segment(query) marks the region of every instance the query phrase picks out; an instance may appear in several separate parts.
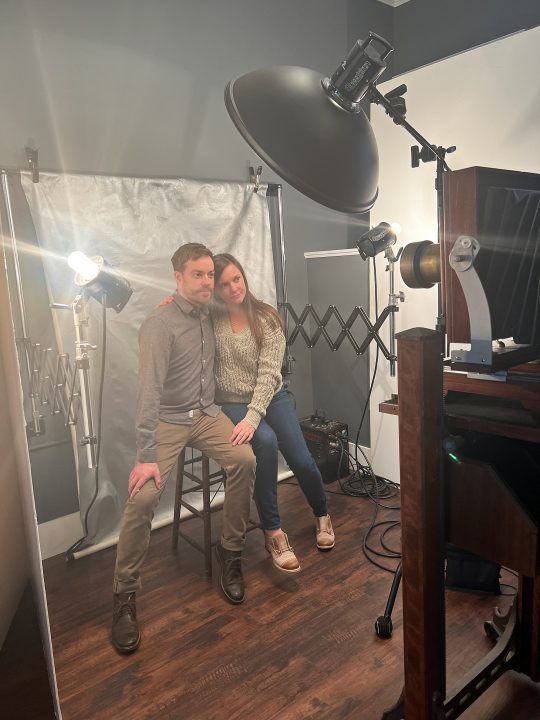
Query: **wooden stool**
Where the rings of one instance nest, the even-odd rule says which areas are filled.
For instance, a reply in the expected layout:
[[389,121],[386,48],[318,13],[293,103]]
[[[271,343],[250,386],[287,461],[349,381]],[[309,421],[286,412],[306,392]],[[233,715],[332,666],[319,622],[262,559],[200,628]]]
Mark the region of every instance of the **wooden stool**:
[[[210,489],[221,484],[225,490],[226,475],[222,468],[210,474],[208,456],[203,453],[187,461],[192,467],[191,471],[186,470],[185,447],[178,457],[172,540],[172,550],[175,555],[178,551],[178,540],[179,536],[183,538],[197,550],[203,554],[205,559],[205,575],[210,581],[212,577],[212,548],[219,540],[212,542],[211,533],[211,514],[221,509],[221,505],[213,506],[210,499]],[[199,543],[180,529],[180,517],[182,506],[190,511],[193,516],[203,519],[203,545]],[[184,477],[187,477],[193,484],[187,492],[202,492],[203,508],[199,510],[186,501],[183,496],[183,485]],[[254,522],[250,517],[247,532],[261,527],[260,523]],[[196,462],[201,462],[201,477],[193,472],[193,467]]]

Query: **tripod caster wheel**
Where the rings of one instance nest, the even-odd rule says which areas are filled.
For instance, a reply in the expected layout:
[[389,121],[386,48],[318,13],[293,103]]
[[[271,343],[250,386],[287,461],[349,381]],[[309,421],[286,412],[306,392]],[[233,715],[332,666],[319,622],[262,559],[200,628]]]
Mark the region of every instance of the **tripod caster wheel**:
[[384,616],[379,616],[375,623],[375,630],[378,637],[384,639],[392,637],[393,625],[390,617]]

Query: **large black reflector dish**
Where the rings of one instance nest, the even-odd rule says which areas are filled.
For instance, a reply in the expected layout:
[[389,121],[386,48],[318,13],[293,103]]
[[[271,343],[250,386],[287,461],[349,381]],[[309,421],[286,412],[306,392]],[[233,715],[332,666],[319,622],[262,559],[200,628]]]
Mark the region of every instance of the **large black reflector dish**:
[[377,197],[378,171],[378,154],[374,135],[370,123],[362,110],[352,113],[345,110],[331,100],[322,86],[323,77],[315,71],[295,66],[279,66],[250,72],[229,83],[225,91],[226,107],[236,127],[255,152],[280,176],[299,191],[315,201],[335,210],[351,213],[369,212]]

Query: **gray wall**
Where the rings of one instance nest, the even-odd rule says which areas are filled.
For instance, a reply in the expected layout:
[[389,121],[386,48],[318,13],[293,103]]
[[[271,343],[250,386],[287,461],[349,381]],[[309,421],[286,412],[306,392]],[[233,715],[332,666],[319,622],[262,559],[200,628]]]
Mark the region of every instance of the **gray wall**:
[[[0,452],[2,459],[0,478],[0,490],[2,497],[0,531],[0,544],[2,548],[0,555],[0,651],[1,649],[30,573],[30,564],[25,531],[25,518],[19,483],[20,475],[14,450],[14,435],[9,412],[0,413]],[[7,408],[9,404],[8,382],[13,383],[13,375],[5,368],[9,360],[5,356],[11,354],[13,340],[10,336],[10,325],[9,310],[7,306],[6,278],[3,262],[3,254],[0,248],[0,336],[2,341],[0,345],[0,408]]]
[[[323,411],[326,418],[341,421],[348,425],[350,439],[354,442],[365,405],[369,386],[369,351],[358,357],[347,337],[337,351],[332,351],[321,334],[312,353],[314,409]],[[308,279],[310,300],[321,318],[324,310],[330,305],[335,305],[346,323],[356,305],[369,308],[369,289],[368,266],[357,252],[355,255],[316,257],[308,259]],[[357,318],[351,328],[351,333],[359,346],[364,339],[368,331],[361,318]],[[369,447],[370,437],[369,411],[367,412],[362,426],[358,444]],[[325,327],[332,341],[336,341],[343,329],[334,316]],[[306,323],[306,330],[312,337],[317,328],[312,322],[311,327]]]
[[[31,400],[27,391],[24,395],[24,411],[27,424],[27,437],[32,469],[34,496],[38,523],[43,523],[61,516],[77,512],[79,504],[76,482],[76,474],[71,434],[64,421],[63,413],[52,414],[52,405],[42,405],[36,400],[41,416],[39,423],[40,435],[34,432]],[[44,349],[51,348],[55,359],[58,351],[56,343],[42,261],[38,252],[24,252],[38,247],[31,216],[18,175],[9,173],[8,180],[10,204],[14,222],[17,252],[23,295],[25,322],[23,327],[22,314],[23,310],[18,301],[18,289],[16,281],[15,258],[10,247],[6,249],[6,264],[8,271],[10,296],[16,337],[22,339],[24,325],[28,337]],[[30,386],[23,345],[19,341],[18,347],[24,389]],[[40,360],[29,350],[30,364],[35,368]],[[34,391],[45,399],[48,393],[46,389],[36,386]],[[55,379],[55,362],[53,362],[50,374],[52,384]],[[5,209],[0,201],[0,212],[2,220],[6,216]],[[75,353],[69,349],[72,365]],[[70,310],[55,310],[64,314]]]
[[[368,28],[382,35],[394,45],[395,50],[392,61],[381,78],[381,82],[391,77],[522,30],[533,28],[540,24],[540,2],[535,0],[411,0],[396,8],[371,0],[379,8],[370,8],[367,18],[371,24]],[[361,0],[349,0],[349,44],[365,36],[366,20],[366,3]],[[519,58],[516,58],[516,73],[519,74]]]
[[[348,423],[350,437],[355,438],[368,389],[369,361],[367,352],[361,357],[357,357],[347,340],[338,351],[332,352],[322,338],[311,352],[313,407],[307,411],[323,410],[328,418]],[[356,305],[362,305],[368,312],[369,304],[369,272],[367,263],[341,259],[308,260],[309,300],[321,318],[330,304],[335,304],[346,321]],[[374,0],[360,0],[360,2],[348,2],[347,13],[348,40],[346,51],[359,39],[364,39],[371,29],[391,41],[392,27],[392,8]],[[341,247],[356,248],[355,242],[369,227],[369,213],[348,217],[347,243],[340,246],[333,244],[330,237],[316,249],[326,250]],[[369,446],[369,413],[364,420],[359,443]],[[359,344],[365,336],[365,326],[357,319],[353,333]],[[331,337],[335,340],[340,330],[335,321],[331,321],[328,330]],[[293,356],[298,357],[300,340],[293,346]],[[306,329],[312,334],[315,330],[315,326],[306,324]],[[345,215],[338,220],[345,227]],[[331,69],[328,65],[325,70],[335,69],[337,62]],[[364,109],[369,115],[369,106]]]
[[[301,0],[292,4],[286,0],[266,3],[243,0],[156,0],[151,3],[140,0],[4,0],[0,10],[0,77],[5,111],[0,118],[0,166],[24,164],[23,146],[32,141],[39,149],[41,167],[64,170],[213,179],[247,180],[247,167],[260,163],[231,124],[224,106],[223,89],[228,80],[253,68],[276,64],[297,64],[322,70],[333,69],[347,50],[347,0]],[[307,282],[303,251],[309,249],[346,246],[347,226],[337,214],[321,208],[286,186],[284,190],[285,224],[290,299],[297,304],[307,301]],[[298,372],[294,382],[299,405],[311,410],[309,354],[298,351],[298,360],[309,372]],[[268,169],[263,170],[263,181],[280,181]]]
[[[394,8],[375,0],[349,0],[347,14],[348,39],[347,46],[349,50],[359,40],[364,40],[370,31],[375,32],[393,44],[394,39],[393,28]],[[357,216],[349,223],[348,242],[348,248],[355,247],[355,241],[369,226],[369,213],[364,216]],[[393,71],[393,53],[389,59],[387,67],[381,77],[381,81],[391,78]],[[370,104],[364,100],[364,112],[370,117]],[[365,277],[367,281],[367,270]]]
[[[524,29],[529,29],[540,24],[540,1],[532,0],[412,0],[395,9],[394,20],[394,38],[396,50],[394,60],[394,74],[398,74],[475,47]],[[519,58],[516,58],[516,72],[519,76]]]
[[[55,0],[2,0],[0,7],[0,82],[3,111],[0,115],[0,168],[25,166],[24,145],[33,145],[39,149],[40,165],[43,169],[151,176],[174,176],[202,179],[248,180],[248,166],[261,164],[230,122],[223,103],[223,90],[227,81],[249,70],[276,64],[301,65],[330,73],[348,52],[348,0],[275,0],[271,3],[248,0]],[[305,251],[345,247],[349,240],[348,218],[315,204],[284,184],[284,217],[289,299],[294,306],[302,308],[308,299]],[[298,344],[294,349],[296,363],[291,385],[300,415],[313,411],[310,350]],[[282,182],[266,167],[263,182]],[[366,6],[375,6],[374,0],[366,0]]]
[[[0,167],[24,166],[23,146],[32,144],[39,148],[41,167],[58,170],[215,179],[246,180],[248,166],[260,163],[232,126],[221,98],[226,81],[253,68],[277,64],[298,64],[331,73],[352,44],[372,29],[395,44],[394,68],[389,68],[382,79],[540,22],[540,3],[536,0],[474,0],[413,0],[395,9],[374,0],[275,0],[271,3],[236,0],[91,0],[3,0],[0,6],[0,82],[3,111],[0,115]],[[364,229],[367,218],[353,220],[320,207],[284,184],[284,216],[289,299],[299,309],[308,301],[307,273],[303,251],[349,247]],[[296,343],[293,353],[297,361],[291,384],[300,415],[313,411],[310,351]],[[335,371],[330,361],[314,371],[313,384],[318,386]],[[279,178],[265,167],[263,181],[280,182]]]
[[[351,48],[356,41],[365,39],[369,31],[377,33],[394,45],[394,17],[395,9],[376,0],[348,0],[348,44]],[[391,55],[386,69],[381,77],[381,81],[388,79],[392,75],[393,55]]]

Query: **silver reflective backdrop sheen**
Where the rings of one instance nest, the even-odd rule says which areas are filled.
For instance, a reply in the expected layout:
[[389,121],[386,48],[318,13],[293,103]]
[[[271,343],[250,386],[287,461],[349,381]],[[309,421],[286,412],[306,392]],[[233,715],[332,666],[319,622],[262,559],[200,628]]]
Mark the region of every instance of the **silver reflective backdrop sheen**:
[[[127,493],[127,478],[135,457],[134,419],[138,354],[137,333],[142,321],[164,295],[170,294],[175,288],[170,258],[177,247],[184,242],[202,242],[216,252],[230,252],[245,266],[254,294],[275,305],[276,300],[275,279],[269,216],[265,185],[256,194],[251,184],[131,178],[66,174],[40,173],[39,183],[34,184],[29,174],[23,173],[22,183],[30,208],[43,258],[50,302],[70,304],[78,291],[66,258],[75,249],[90,255],[101,255],[131,283],[134,293],[120,314],[107,310],[107,350],[104,385],[98,496],[88,517],[89,542],[106,544],[115,539]],[[89,355],[92,402],[96,413],[99,386],[102,342],[102,307],[91,299],[87,306],[89,318],[88,340],[98,348]],[[75,339],[72,314],[61,309],[53,311],[58,349],[73,356]],[[94,474],[87,467],[84,451],[77,445],[77,464],[81,515],[85,513],[94,493]],[[155,517],[156,525],[171,516],[174,484],[169,483]],[[81,435],[80,423],[75,434]]]

